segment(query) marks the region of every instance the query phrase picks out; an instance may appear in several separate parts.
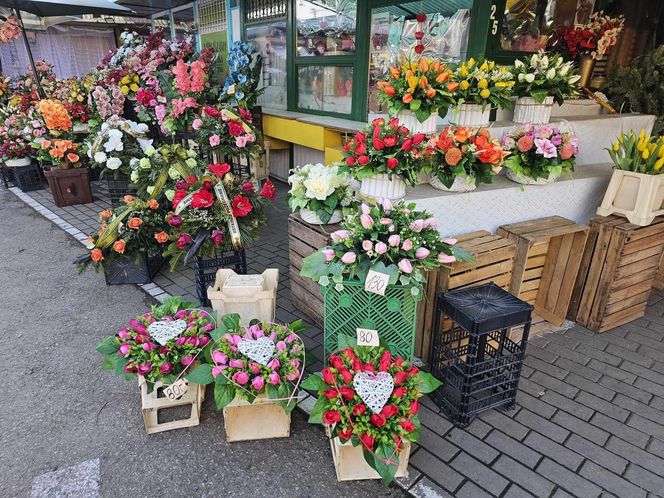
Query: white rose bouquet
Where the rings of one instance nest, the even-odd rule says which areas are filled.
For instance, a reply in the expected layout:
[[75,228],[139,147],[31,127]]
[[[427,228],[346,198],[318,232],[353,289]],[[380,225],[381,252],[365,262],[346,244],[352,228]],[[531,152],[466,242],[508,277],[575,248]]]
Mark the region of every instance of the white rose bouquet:
[[305,221],[322,224],[335,223],[341,220],[341,209],[350,205],[352,201],[351,190],[349,186],[350,178],[348,174],[339,171],[339,164],[334,164],[327,166],[320,163],[305,165],[295,170],[288,180],[291,187],[288,196],[289,205],[292,211],[300,210],[301,215]]
[[565,62],[560,54],[548,54],[543,51],[539,51],[531,56],[516,60],[511,70],[513,77],[516,82],[512,92],[518,97],[531,97],[538,103],[543,103],[547,96],[551,96],[557,104],[562,105],[565,98],[569,98],[576,93],[576,84],[581,77],[575,72],[573,62]]

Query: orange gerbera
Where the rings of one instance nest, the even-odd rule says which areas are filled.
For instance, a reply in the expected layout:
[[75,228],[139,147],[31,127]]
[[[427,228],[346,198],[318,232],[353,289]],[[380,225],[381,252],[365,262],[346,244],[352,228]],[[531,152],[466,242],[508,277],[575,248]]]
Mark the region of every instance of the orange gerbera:
[[134,218],[130,218],[127,224],[129,228],[137,230],[141,227],[143,223],[141,219],[137,217],[132,217]]
[[92,261],[97,262],[98,262],[104,259],[103,255],[102,250],[98,248],[94,248],[91,252],[91,257]]
[[113,245],[113,250],[118,253],[122,254],[124,253],[126,248],[126,244],[124,240],[120,239],[120,240],[115,241]]
[[451,166],[455,166],[461,161],[462,157],[462,153],[460,149],[455,147],[451,147],[446,153],[445,156],[445,160],[447,164]]

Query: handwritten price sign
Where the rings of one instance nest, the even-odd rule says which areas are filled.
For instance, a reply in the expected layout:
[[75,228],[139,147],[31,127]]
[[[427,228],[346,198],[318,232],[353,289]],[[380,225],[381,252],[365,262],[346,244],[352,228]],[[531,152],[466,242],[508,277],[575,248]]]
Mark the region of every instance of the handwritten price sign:
[[357,346],[365,346],[376,347],[380,345],[378,331],[373,329],[358,328],[356,329],[357,335]]
[[188,390],[188,383],[181,379],[163,389],[164,395],[170,400],[176,400],[186,394]]
[[389,280],[390,276],[386,274],[372,270],[369,270],[365,282],[365,291],[375,293],[384,296]]

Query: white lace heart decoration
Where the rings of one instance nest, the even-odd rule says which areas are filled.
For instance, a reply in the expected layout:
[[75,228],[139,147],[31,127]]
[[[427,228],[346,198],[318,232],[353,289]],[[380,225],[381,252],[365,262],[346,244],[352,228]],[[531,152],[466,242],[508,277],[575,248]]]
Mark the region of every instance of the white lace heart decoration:
[[275,343],[268,337],[260,337],[260,338],[253,340],[244,339],[238,342],[237,346],[239,351],[250,359],[262,365],[266,365],[271,360],[274,355],[275,347]]
[[362,371],[355,374],[353,381],[354,386],[357,393],[369,408],[375,413],[379,413],[385,405],[393,391],[394,383],[393,377],[387,372],[379,372],[375,375],[369,372]]
[[180,320],[168,321],[159,321],[151,323],[148,327],[148,331],[151,337],[161,345],[164,346],[169,340],[178,336],[185,331],[187,324],[184,320],[178,319]]

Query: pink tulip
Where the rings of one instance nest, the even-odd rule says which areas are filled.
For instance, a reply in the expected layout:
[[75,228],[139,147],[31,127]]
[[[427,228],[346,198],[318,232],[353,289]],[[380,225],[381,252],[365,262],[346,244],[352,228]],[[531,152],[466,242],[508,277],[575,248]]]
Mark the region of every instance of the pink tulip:
[[169,362],[165,362],[160,368],[160,373],[165,375],[171,373],[173,369],[173,364]]
[[216,364],[226,364],[228,360],[228,356],[220,351],[216,350],[212,352],[211,356],[213,360]]
[[332,261],[335,257],[335,251],[332,249],[322,249],[320,252],[324,255],[326,263]]
[[290,363],[293,368],[298,369],[300,365],[300,360],[298,359],[291,359]]
[[448,255],[442,252],[439,254],[437,259],[439,263],[443,264],[452,263],[456,261],[456,257],[451,255]]
[[375,246],[375,251],[379,254],[381,255],[386,253],[388,249],[388,246],[383,242],[377,242]]
[[427,258],[429,256],[430,252],[427,248],[421,247],[420,247],[416,250],[415,255],[416,259],[420,260],[423,259]]
[[229,366],[232,368],[244,368],[244,361],[236,359],[231,359],[229,362]]
[[144,325],[140,324],[138,324],[134,327],[136,331],[137,332],[141,334],[145,334],[147,333],[147,329]]
[[122,339],[126,339],[130,338],[130,336],[127,329],[123,328],[118,332],[118,337],[120,337]]
[[127,373],[136,373],[137,369],[135,364],[133,361],[129,361],[124,367],[124,371]]
[[195,347],[198,347],[199,339],[195,336],[191,336],[187,338],[186,342],[189,344],[190,344]]
[[457,239],[453,238],[448,238],[442,241],[445,242],[443,243],[450,245],[454,245],[457,243]]
[[276,343],[276,347],[279,352],[283,352],[286,348],[286,344],[284,341],[280,341]]
[[338,230],[336,231],[331,233],[330,236],[332,240],[336,242],[344,240],[348,238],[350,234],[348,230]]
[[280,383],[282,381],[281,380],[279,376],[276,372],[273,372],[268,375],[268,382],[272,385],[276,385]]
[[380,219],[380,224],[384,226],[389,225],[393,222],[392,221],[391,218],[386,218],[384,217]]
[[341,261],[345,264],[351,264],[355,262],[356,260],[356,255],[354,252],[350,251],[348,252],[347,252],[342,256]]
[[221,374],[224,370],[228,368],[228,366],[226,365],[218,365],[212,368],[212,370],[211,375],[212,373],[213,378],[215,378]]
[[412,273],[413,268],[411,262],[407,259],[403,258],[398,264],[398,268],[404,273],[408,274]]
[[265,384],[265,382],[262,376],[255,376],[251,384],[254,389],[258,391],[262,390]]
[[192,356],[190,355],[180,360],[180,363],[185,366],[187,366],[194,362],[194,356]]
[[386,198],[382,201],[383,208],[386,213],[389,213],[393,207],[391,202],[390,199]]
[[362,227],[368,230],[372,229],[374,225],[374,221],[372,217],[368,214],[363,213],[360,217],[360,220]]
[[209,336],[205,335],[199,337],[199,346],[201,347],[205,347],[203,346],[207,345],[210,340]]
[[178,319],[184,319],[186,316],[187,318],[187,311],[185,310],[180,310],[175,314],[175,318]]
[[408,251],[412,250],[413,246],[413,244],[411,240],[410,239],[406,239],[403,243],[402,246],[402,250],[407,251]]
[[277,337],[277,334],[275,332],[271,332],[270,337],[269,335],[270,340],[274,341],[272,342],[276,341]]
[[424,224],[425,228],[429,228],[436,229],[438,228],[438,224],[436,219],[432,217],[425,220],[424,219]]
[[123,356],[125,356],[129,351],[131,347],[131,344],[127,343],[122,343],[120,346],[119,350],[119,354]]
[[278,359],[274,358],[268,362],[266,366],[271,369],[274,370],[278,369],[280,367],[280,363]]
[[373,249],[373,243],[369,240],[363,240],[362,245],[362,247],[364,251],[368,251]]
[[400,240],[401,242],[400,236],[395,234],[396,235],[391,235],[388,239],[388,241],[389,245],[393,247],[398,247],[400,244]]
[[298,338],[297,334],[293,333],[290,333],[288,337],[285,340],[285,342],[290,344],[291,343],[297,340],[298,340]]
[[411,222],[410,227],[411,230],[417,233],[421,232],[424,227],[424,220],[418,219]]
[[369,215],[370,213],[370,208],[367,204],[363,203],[362,203],[360,207],[362,215],[363,214]]
[[238,384],[242,385],[246,384],[249,380],[249,376],[246,372],[242,371],[239,371],[232,375],[232,380]]

